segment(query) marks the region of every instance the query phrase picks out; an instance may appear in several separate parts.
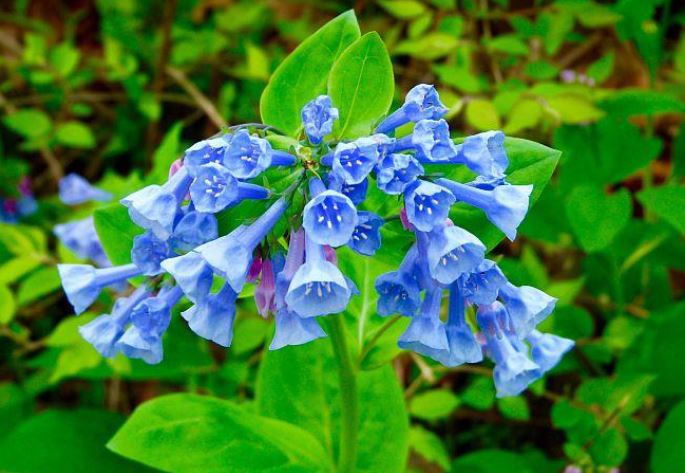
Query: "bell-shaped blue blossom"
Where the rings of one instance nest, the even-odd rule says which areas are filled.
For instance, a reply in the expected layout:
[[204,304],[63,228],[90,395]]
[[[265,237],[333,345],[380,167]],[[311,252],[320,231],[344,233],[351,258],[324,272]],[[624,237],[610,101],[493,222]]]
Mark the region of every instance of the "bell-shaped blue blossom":
[[394,140],[382,134],[377,134],[368,137],[364,137],[348,143],[342,143],[338,144],[333,153],[325,156],[321,159],[322,164],[332,167],[332,172],[334,173],[347,184],[359,184],[365,179],[378,163],[393,146]]
[[310,181],[310,191],[312,198],[303,209],[303,226],[309,238],[317,244],[337,247],[345,244],[350,240],[359,220],[356,208],[350,199],[341,193],[333,190],[326,190],[322,180],[313,177]]
[[112,199],[112,194],[93,186],[83,177],[74,173],[70,173],[59,180],[59,196],[61,201],[68,205],[77,205],[91,201],[100,201],[105,202]]
[[397,313],[407,316],[414,316],[416,312],[421,304],[419,279],[417,276],[417,266],[418,250],[416,244],[410,248],[397,271],[388,272],[381,275],[375,280],[375,287],[378,294],[377,311],[380,316],[387,316]]
[[491,190],[487,190],[441,178],[436,183],[450,190],[456,199],[467,203],[483,210],[487,218],[511,240],[516,238],[516,230],[525,217],[529,206],[529,198],[533,189],[533,185],[499,185]]
[[339,113],[338,109],[332,106],[332,102],[330,97],[326,95],[321,95],[306,104],[301,111],[301,117],[305,133],[312,144],[317,145],[321,143],[324,137],[332,132],[334,123],[339,117]]
[[80,314],[88,308],[97,298],[104,287],[123,281],[127,279],[141,274],[141,270],[133,263],[125,265],[107,268],[103,268],[97,269],[90,265],[82,264],[61,264],[57,265],[58,270],[64,291],[76,314]]
[[520,339],[524,338],[541,322],[549,315],[553,312],[558,299],[553,297],[538,289],[530,286],[525,286],[517,287],[509,283],[507,283],[500,288],[499,295],[506,307],[512,329]]
[[254,296],[255,302],[258,312],[262,317],[266,317],[269,313],[275,309],[275,303],[276,283],[275,278],[274,265],[271,259],[268,258],[263,261],[260,281],[255,291]]
[[92,260],[97,266],[102,267],[110,266],[110,262],[103,249],[95,228],[93,216],[83,219],[56,225],[53,230],[63,245],[73,252],[79,258]]
[[179,212],[179,208],[186,195],[192,179],[185,165],[162,186],[156,185],[151,185],[133,193],[121,200],[122,204],[128,208],[129,215],[132,221],[142,228],[152,231],[160,239],[167,240],[171,235],[176,218]]
[[294,275],[285,297],[285,301],[289,309],[302,317],[313,317],[341,312],[346,308],[351,296],[351,290],[347,281],[339,269],[333,264],[327,261],[325,257],[323,246],[318,244],[306,232],[306,262],[302,264]]
[[282,270],[276,273],[276,291],[274,301],[277,311],[286,306],[285,297],[293,277],[304,262],[305,254],[305,234],[302,228],[298,230],[291,229],[287,253]]
[[419,176],[424,175],[424,170],[420,163],[412,156],[407,154],[393,153],[383,157],[377,165],[376,170],[376,180],[378,188],[384,192],[391,195],[399,195],[403,193],[407,187],[415,182]]
[[461,275],[472,271],[482,262],[485,252],[485,246],[471,233],[457,226],[447,226],[443,224],[429,233],[417,232],[417,239],[420,253],[424,256],[431,277],[442,284],[450,285]]
[[168,241],[159,239],[154,233],[148,231],[140,235],[134,236],[131,254],[131,260],[142,272],[145,276],[154,276],[163,272],[160,263],[172,255],[171,248]]
[[189,326],[193,332],[205,339],[212,341],[224,347],[230,347],[233,336],[233,325],[235,317],[237,294],[227,282],[217,294],[211,294],[185,311],[181,313],[182,317],[187,321]]
[[181,256],[167,259],[161,262],[161,267],[171,275],[188,299],[195,303],[207,297],[210,291],[213,280],[213,272],[211,267],[199,253],[191,251]]
[[211,214],[194,211],[187,211],[174,227],[169,243],[174,251],[184,253],[192,250],[202,244],[215,239],[218,237],[218,223],[216,217]]
[[350,199],[355,206],[361,204],[366,198],[368,187],[368,179],[365,179],[358,184],[347,184],[333,172],[327,174],[328,189],[337,191],[350,198]]
[[83,338],[93,346],[103,357],[110,358],[116,355],[118,351],[117,344],[124,332],[126,326],[130,321],[131,314],[135,306],[137,305],[149,296],[149,289],[144,286],[140,286],[129,297],[121,297],[117,299],[113,307],[111,314],[102,314],[90,322],[84,325],[79,327],[79,332]]
[[227,280],[236,292],[240,292],[244,284],[252,262],[254,249],[271,230],[283,214],[287,206],[286,201],[282,198],[273,203],[270,208],[249,226],[235,230],[227,235],[202,245],[195,249],[213,269],[217,273]]
[[440,320],[440,313],[442,294],[443,290],[439,286],[435,286],[426,290],[425,296],[418,314],[413,316],[409,325],[405,331],[398,339],[398,346],[403,349],[412,350],[420,354],[430,356],[434,354],[436,350],[449,350],[449,344],[445,328],[445,324]]
[[509,161],[504,146],[505,135],[500,131],[488,131],[467,137],[458,148],[457,156],[450,162],[464,164],[477,174],[491,178],[503,178],[508,167]]
[[201,141],[196,143],[185,151],[183,163],[190,175],[195,177],[202,166],[209,163],[222,164],[232,136],[227,134]]
[[417,123],[412,134],[397,141],[394,149],[398,151],[412,149],[416,150],[416,158],[423,163],[448,163],[453,161],[457,156],[458,149],[451,138],[448,124],[444,119],[438,120],[422,120]]
[[527,339],[531,346],[531,353],[533,360],[540,368],[543,372],[547,372],[556,366],[561,360],[566,353],[574,347],[575,341],[551,334],[542,333],[533,329],[527,337]]
[[412,88],[406,95],[404,104],[397,110],[390,115],[376,128],[376,132],[381,133],[388,133],[392,131],[396,128],[410,122],[416,122],[427,119],[435,120],[443,116],[448,110],[441,102],[438,94],[434,86],[426,84],[419,84]]
[[494,376],[497,397],[517,396],[531,384],[542,376],[542,371],[539,366],[530,359],[524,352],[517,350],[508,337],[504,335],[497,321],[505,317],[506,310],[498,301],[490,305],[479,306],[477,314],[478,323],[486,339],[487,349],[488,354],[495,363]]
[[277,311],[275,315],[276,328],[274,336],[268,350],[276,350],[286,346],[293,346],[305,344],[317,339],[326,337],[326,333],[323,331],[315,317],[304,318],[284,308]]
[[455,202],[455,198],[449,190],[439,185],[426,181],[419,180],[405,190],[404,199],[407,218],[412,225],[418,230],[424,232],[430,231],[436,226],[442,225],[447,217],[451,206]]
[[470,273],[464,274],[460,277],[461,285],[463,289],[464,297],[471,304],[485,305],[493,303],[497,299],[500,288],[504,286],[507,282],[506,278],[499,268],[493,261],[485,259]]
[[379,216],[372,212],[364,211],[358,211],[358,222],[347,245],[356,252],[365,255],[372,257],[381,245],[381,236],[380,229],[385,221]]
[[238,181],[225,167],[215,163],[209,163],[200,167],[190,187],[191,198],[196,210],[200,212],[217,213],[229,206],[235,205],[244,199],[264,199],[269,197],[270,192],[265,188],[261,186]]
[[274,150],[266,139],[259,137],[250,135],[249,130],[242,129],[234,134],[224,156],[223,165],[227,168],[234,177],[238,179],[251,179],[259,175],[270,166],[291,166],[295,161],[295,157],[284,151]]

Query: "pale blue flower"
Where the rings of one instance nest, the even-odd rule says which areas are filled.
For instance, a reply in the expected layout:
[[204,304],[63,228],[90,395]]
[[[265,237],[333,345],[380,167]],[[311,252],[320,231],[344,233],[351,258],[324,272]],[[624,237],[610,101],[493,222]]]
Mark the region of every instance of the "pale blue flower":
[[444,187],[425,181],[419,180],[406,189],[404,195],[406,214],[409,221],[417,230],[425,232],[431,231],[434,227],[444,224],[446,218],[448,217],[451,205],[455,202],[455,198],[449,190]]
[[434,86],[426,84],[419,84],[412,88],[406,95],[404,104],[400,108],[390,115],[377,127],[376,132],[381,133],[387,133],[392,131],[396,128],[410,122],[417,122],[421,120],[430,119],[434,120],[443,116],[448,110],[441,102],[438,94]]
[[338,109],[332,106],[332,102],[330,97],[326,95],[321,95],[306,104],[301,111],[301,117],[305,132],[311,143],[317,145],[321,143],[324,137],[332,132],[334,123],[339,117],[339,113]]
[[211,214],[194,211],[187,211],[177,224],[175,224],[169,243],[174,251],[183,252],[187,252],[204,243],[218,238],[218,225],[216,217]]
[[443,290],[439,286],[435,286],[426,290],[425,296],[418,314],[413,316],[409,325],[405,331],[398,340],[398,346],[403,349],[412,350],[418,353],[429,356],[437,350],[447,350],[449,346],[444,323],[440,319],[440,311],[442,295]]
[[235,303],[237,298],[237,294],[227,282],[218,293],[209,295],[185,311],[181,313],[182,317],[187,321],[189,326],[193,332],[205,339],[210,340],[222,346],[227,347],[231,345],[233,334],[233,326],[236,308]]
[[382,134],[377,134],[368,137],[364,137],[348,143],[341,143],[337,145],[333,154],[326,155],[321,160],[322,164],[332,167],[332,171],[347,184],[359,184],[364,180],[375,167],[379,161],[392,147],[394,140]]
[[172,255],[171,248],[168,241],[159,239],[152,232],[148,231],[140,235],[135,236],[133,240],[133,246],[131,252],[131,260],[142,272],[145,276],[154,276],[163,272],[160,263]]
[[485,246],[474,235],[459,227],[441,225],[429,233],[417,232],[417,239],[420,253],[424,258],[431,276],[440,283],[448,285],[452,283],[461,275],[472,271],[482,262],[485,252]]
[[384,192],[391,195],[399,195],[403,193],[407,187],[415,182],[419,176],[423,175],[424,170],[420,163],[411,155],[405,154],[392,153],[385,155],[377,165],[376,172],[376,179],[378,188]]
[[471,272],[464,274],[460,277],[461,284],[465,298],[469,303],[481,305],[493,303],[498,298],[499,289],[507,283],[507,280],[499,268],[493,261],[486,259]]
[[551,334],[542,333],[536,330],[532,330],[527,336],[527,340],[531,346],[531,354],[534,362],[540,367],[543,372],[547,372],[556,366],[567,352],[573,348],[576,343],[572,340],[568,339]]
[[416,312],[421,304],[420,293],[421,290],[417,274],[420,270],[417,267],[418,250],[415,244],[410,249],[405,256],[397,271],[388,272],[381,275],[375,280],[375,287],[378,294],[377,311],[380,316],[387,316],[397,313],[407,316],[413,316]]
[[454,143],[451,138],[448,124],[444,119],[438,120],[422,120],[417,123],[412,134],[397,141],[394,149],[398,151],[413,149],[416,151],[416,158],[423,163],[450,163],[457,155],[457,147]]
[[312,317],[304,318],[284,308],[276,312],[275,317],[276,327],[274,336],[268,350],[276,350],[286,346],[293,346],[305,344],[316,339],[326,337],[326,333],[321,328],[316,318]]
[[100,201],[105,202],[112,199],[112,194],[92,186],[84,177],[74,173],[70,173],[59,180],[59,196],[61,201],[68,205],[76,205],[91,201]]
[[97,298],[103,288],[109,285],[123,281],[127,279],[141,274],[141,270],[131,263],[127,265],[97,269],[90,265],[82,264],[61,264],[57,265],[63,288],[67,298],[73,307],[77,315],[86,310]]
[[213,279],[213,272],[211,266],[205,262],[204,258],[197,252],[192,251],[180,256],[167,259],[161,262],[161,267],[170,274],[172,275],[176,282],[188,299],[196,303],[204,298],[208,295],[212,285]]
[[225,153],[223,163],[234,177],[240,179],[251,179],[259,175],[270,166],[289,166],[293,165],[295,161],[295,157],[284,151],[274,150],[266,139],[250,135],[249,130],[241,129],[235,133]]
[[310,190],[312,197],[303,209],[303,226],[309,238],[320,245],[328,245],[336,247],[346,244],[350,239],[358,223],[357,211],[351,200],[340,192],[325,189],[323,182],[317,178],[311,178],[310,183]]
[[232,135],[223,135],[218,137],[200,141],[196,143],[186,150],[183,163],[190,175],[195,177],[202,166],[209,163],[222,164],[224,159],[224,155],[232,138]]
[[358,211],[358,223],[353,232],[352,236],[348,242],[348,246],[356,252],[368,256],[374,255],[381,245],[381,236],[380,229],[385,221],[379,216],[372,212],[364,211]]
[[92,260],[97,266],[102,267],[110,266],[110,262],[101,244],[94,225],[93,216],[78,220],[56,225],[53,230],[63,245],[73,252],[79,258]]
[[517,336],[521,339],[525,338],[533,329],[549,315],[553,312],[558,299],[550,296],[538,289],[530,286],[526,286],[516,287],[509,282],[500,288],[499,295],[506,307],[513,329]]
[[327,174],[328,189],[337,191],[350,198],[350,199],[355,206],[361,204],[366,198],[368,187],[368,179],[365,179],[358,184],[347,184],[333,172]]
[[504,146],[505,135],[500,131],[488,131],[467,137],[464,141],[458,148],[458,152],[456,158],[451,161],[454,163],[460,163],[464,164],[476,174],[493,178],[503,178],[508,167],[509,161]]
[[193,181],[190,187],[190,193],[192,201],[196,209],[201,212],[216,213],[229,206],[235,205],[244,199],[266,199],[270,194],[268,189],[258,185],[240,182],[224,167],[214,162],[201,166],[197,172],[197,176]]

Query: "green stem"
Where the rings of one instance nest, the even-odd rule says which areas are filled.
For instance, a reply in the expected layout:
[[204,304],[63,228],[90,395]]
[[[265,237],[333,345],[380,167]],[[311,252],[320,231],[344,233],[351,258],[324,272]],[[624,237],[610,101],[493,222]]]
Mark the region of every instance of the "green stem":
[[341,314],[329,318],[330,326],[329,334],[338,363],[341,405],[341,433],[339,446],[338,473],[352,473],[356,471],[357,448],[357,439],[359,424],[359,416],[357,382],[356,374],[347,345],[345,330]]

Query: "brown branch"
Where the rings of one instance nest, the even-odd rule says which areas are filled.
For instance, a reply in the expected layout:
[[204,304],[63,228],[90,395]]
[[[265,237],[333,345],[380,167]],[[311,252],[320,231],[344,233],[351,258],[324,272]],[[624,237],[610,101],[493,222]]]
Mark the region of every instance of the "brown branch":
[[182,87],[195,102],[204,112],[211,121],[220,129],[226,125],[226,121],[221,115],[211,101],[188,79],[184,72],[171,66],[167,66],[165,69],[167,74],[180,86]]

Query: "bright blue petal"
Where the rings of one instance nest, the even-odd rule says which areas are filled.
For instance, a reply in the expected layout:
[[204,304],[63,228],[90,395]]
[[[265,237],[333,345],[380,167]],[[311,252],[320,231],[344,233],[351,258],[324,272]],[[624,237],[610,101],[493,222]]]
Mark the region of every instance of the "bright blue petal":
[[457,226],[443,226],[436,228],[432,233],[417,233],[420,251],[425,255],[425,260],[430,274],[434,279],[443,284],[451,284],[462,274],[473,271],[483,260],[485,252],[485,246],[471,233]]
[[142,272],[145,276],[154,276],[163,272],[160,263],[164,260],[171,256],[172,252],[168,241],[158,239],[152,232],[148,231],[140,235],[134,237],[131,253],[131,260]]
[[210,163],[222,164],[224,155],[232,137],[231,135],[222,135],[222,136],[201,141],[196,143],[185,151],[184,162],[184,166],[187,167],[189,174],[195,178],[201,166]]
[[332,132],[334,121],[338,119],[339,113],[337,108],[332,107],[331,97],[325,95],[321,95],[306,104],[301,111],[301,117],[305,132],[311,143],[317,145],[321,143],[324,137]]
[[164,260],[161,264],[162,268],[173,276],[177,284],[190,301],[197,302],[208,296],[213,280],[213,271],[200,254],[195,252],[190,252],[184,255]]
[[380,229],[384,223],[383,219],[374,213],[366,211],[358,211],[358,223],[353,232],[351,238],[348,243],[348,246],[358,253],[369,256],[373,256],[381,245],[381,238]]
[[169,242],[171,246],[175,251],[184,252],[188,252],[202,244],[215,239],[218,237],[218,224],[215,215],[194,211],[188,211],[175,226]]
[[545,334],[533,329],[527,338],[531,346],[531,352],[533,360],[541,368],[543,372],[547,372],[556,366],[567,352],[573,348],[576,343],[572,340],[568,339],[551,334]]
[[504,146],[504,134],[500,131],[488,131],[467,137],[459,147],[458,152],[458,156],[455,162],[463,163],[478,175],[497,178],[503,178],[509,163],[508,158]]
[[233,137],[230,144],[225,153],[223,163],[233,176],[239,179],[252,179],[261,173],[271,165],[271,156],[272,150],[271,146],[266,139],[250,135],[249,131],[241,128]]
[[306,205],[303,212],[303,226],[309,238],[321,245],[325,244],[336,247],[346,244],[350,239],[358,223],[358,217],[356,208],[350,199],[341,193],[331,190],[326,190],[313,197]]
[[434,288],[427,290],[419,313],[412,317],[410,324],[398,340],[398,346],[403,349],[408,349],[427,356],[434,356],[436,351],[448,349],[449,345],[445,329],[445,325],[440,319],[440,310],[442,293],[442,289],[438,288]]
[[237,293],[233,290],[229,284],[225,284],[221,290],[216,294],[211,294],[199,303],[181,313],[182,317],[187,320],[190,328],[198,335],[206,339],[225,347],[230,346],[233,336],[233,324],[235,316]]
[[507,283],[507,280],[499,268],[493,261],[485,259],[482,263],[475,268],[472,272],[462,275],[460,279],[464,294],[465,299],[470,303],[479,305],[490,304],[496,300],[500,289]]
[[507,282],[500,290],[500,295],[505,305],[515,332],[520,339],[524,338],[541,322],[554,311],[557,299],[548,295],[542,291],[533,287],[527,286],[517,287]]
[[444,224],[449,212],[451,205],[455,202],[455,198],[450,191],[445,188],[427,181],[417,181],[405,190],[405,205],[407,217],[410,223],[418,230],[424,232],[430,231],[436,226]]
[[316,339],[326,337],[326,333],[321,329],[316,318],[303,318],[291,312],[284,308],[278,311],[275,315],[276,327],[274,336],[268,350],[276,350],[286,346],[292,346],[305,344]]
[[376,180],[378,188],[384,192],[391,195],[401,195],[407,187],[416,181],[416,179],[424,173],[424,169],[421,165],[413,156],[406,154],[393,153],[385,156],[377,165],[377,175]]
[[92,186],[85,178],[77,174],[71,173],[59,180],[59,195],[62,202],[68,205],[76,205],[91,201],[108,201],[112,199],[112,194]]

